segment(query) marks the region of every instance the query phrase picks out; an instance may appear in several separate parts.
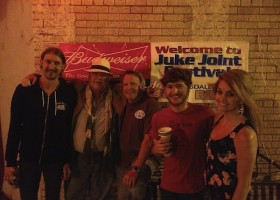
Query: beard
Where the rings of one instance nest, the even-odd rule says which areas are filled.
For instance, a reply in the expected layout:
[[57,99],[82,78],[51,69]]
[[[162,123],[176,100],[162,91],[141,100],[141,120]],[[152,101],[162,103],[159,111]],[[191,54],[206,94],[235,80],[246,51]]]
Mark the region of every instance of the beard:
[[59,77],[61,73],[57,70],[53,69],[55,70],[48,70],[48,69],[44,71],[44,75],[46,78],[46,79],[50,80],[54,80],[58,78]]
[[185,103],[185,102],[188,98],[188,93],[184,93],[186,94],[179,94],[179,96],[175,101],[172,96],[175,96],[173,95],[172,94],[170,98],[170,95],[166,96],[166,97],[171,105],[177,107],[178,107],[183,104]]

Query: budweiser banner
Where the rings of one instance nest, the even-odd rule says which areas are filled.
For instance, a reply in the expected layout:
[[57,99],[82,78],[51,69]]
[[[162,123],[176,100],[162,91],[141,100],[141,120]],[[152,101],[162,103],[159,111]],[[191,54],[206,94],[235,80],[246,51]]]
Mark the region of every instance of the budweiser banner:
[[125,70],[135,70],[142,73],[146,79],[150,79],[151,67],[151,62],[150,43],[73,43],[75,44],[68,43],[64,43],[59,45],[65,55],[67,60],[67,64],[64,72],[63,77],[68,80],[79,79],[86,81],[88,78],[88,73],[84,70],[91,67],[91,63],[93,58],[98,57],[102,57],[107,58],[110,63],[111,67],[111,72],[115,78],[119,77]]
[[96,57],[102,57],[106,58],[110,61],[113,78],[117,78],[127,69],[135,70],[143,74],[148,81],[155,86],[158,86],[158,81],[169,67],[179,67],[187,69],[191,71],[193,76],[193,85],[190,92],[189,101],[199,103],[211,103],[214,97],[211,86],[217,79],[220,73],[227,70],[238,68],[248,71],[248,63],[249,43],[245,42],[214,41],[204,42],[189,41],[190,42],[132,43],[110,43],[106,42],[102,43],[63,43],[59,45],[67,58],[67,65],[64,72],[63,77],[68,80],[79,79],[86,81],[88,76],[84,69],[90,68],[92,59]]

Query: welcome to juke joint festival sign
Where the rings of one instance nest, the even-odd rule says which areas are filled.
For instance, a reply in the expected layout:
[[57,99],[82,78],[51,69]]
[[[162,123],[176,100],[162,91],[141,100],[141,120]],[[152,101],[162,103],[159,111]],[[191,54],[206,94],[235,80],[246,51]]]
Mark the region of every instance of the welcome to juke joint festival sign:
[[151,84],[159,80],[167,69],[171,67],[179,67],[187,69],[191,71],[193,76],[193,84],[189,98],[189,102],[204,103],[210,103],[213,99],[213,95],[211,85],[216,81],[218,76],[224,71],[237,68],[248,71],[249,42],[218,41],[189,41],[187,42],[167,42],[145,43],[111,43],[107,42],[97,43],[63,43],[59,45],[65,54],[67,59],[67,65],[64,72],[63,77],[69,80],[78,79],[86,81],[88,77],[88,73],[84,70],[90,68],[92,59],[96,57],[102,57],[106,58],[110,61],[112,74],[114,78],[118,78],[124,71],[128,69],[137,71],[143,74],[146,79],[150,81]]

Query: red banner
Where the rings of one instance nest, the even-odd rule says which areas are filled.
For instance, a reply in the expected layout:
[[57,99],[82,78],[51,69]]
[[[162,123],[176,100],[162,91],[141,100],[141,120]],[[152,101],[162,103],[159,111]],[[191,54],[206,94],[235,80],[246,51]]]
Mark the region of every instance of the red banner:
[[101,57],[106,58],[110,62],[111,68],[111,73],[113,74],[113,78],[117,78],[126,70],[135,70],[143,74],[146,79],[150,79],[151,69],[151,56],[150,43],[105,43],[63,43],[59,45],[60,49],[64,52],[67,60],[67,64],[63,76],[67,80],[72,80],[79,79],[85,81],[88,79],[88,74],[84,69],[90,68],[92,60],[96,57]]

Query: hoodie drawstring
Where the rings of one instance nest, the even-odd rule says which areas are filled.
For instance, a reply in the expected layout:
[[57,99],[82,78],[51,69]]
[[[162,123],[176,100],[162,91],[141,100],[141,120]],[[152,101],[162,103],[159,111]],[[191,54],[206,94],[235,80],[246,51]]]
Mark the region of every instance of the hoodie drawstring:
[[44,96],[44,92],[43,91],[41,92],[42,96],[42,107],[44,107],[45,103]]
[[54,101],[55,111],[55,115],[56,117],[57,109],[57,101],[56,90],[54,93],[55,103]]
[[[55,100],[54,105],[54,112],[56,113],[54,113],[56,117],[57,111],[57,95],[55,90],[54,95],[54,102]],[[42,96],[42,107],[46,106],[45,105],[44,92],[44,91],[41,92]]]

